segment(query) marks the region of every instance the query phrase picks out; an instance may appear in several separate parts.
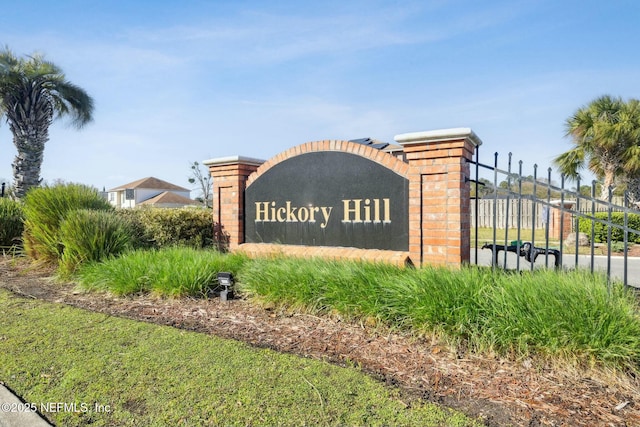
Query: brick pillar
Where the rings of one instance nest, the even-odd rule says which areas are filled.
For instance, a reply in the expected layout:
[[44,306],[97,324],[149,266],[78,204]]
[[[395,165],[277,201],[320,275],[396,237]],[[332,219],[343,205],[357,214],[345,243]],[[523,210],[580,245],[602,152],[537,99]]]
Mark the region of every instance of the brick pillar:
[[265,161],[239,156],[233,156],[208,160],[202,163],[209,167],[209,171],[213,179],[213,217],[216,227],[214,231],[221,247],[231,250],[236,249],[244,240],[244,194],[247,178]]
[[409,173],[409,249],[411,258],[417,265],[434,264],[457,266],[470,261],[470,169],[468,161],[472,159],[476,148],[482,142],[468,127],[431,131],[402,134],[395,137],[396,141],[403,146],[406,158],[410,168]]
[[[561,235],[563,240],[567,238],[570,233],[572,232],[573,226],[572,220],[573,216],[570,212],[562,211],[560,207],[561,202],[552,203],[551,211],[551,215],[549,227],[549,238],[555,239],[559,240]],[[566,210],[573,209],[576,202],[564,202],[563,207]]]

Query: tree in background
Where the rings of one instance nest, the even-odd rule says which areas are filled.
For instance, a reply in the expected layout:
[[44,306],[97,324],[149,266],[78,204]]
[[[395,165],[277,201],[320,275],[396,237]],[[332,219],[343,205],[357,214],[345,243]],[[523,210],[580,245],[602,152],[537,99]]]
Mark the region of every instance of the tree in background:
[[35,54],[26,58],[18,58],[8,48],[0,52],[0,115],[5,117],[9,125],[17,151],[13,166],[15,196],[22,199],[28,190],[39,185],[45,144],[49,139],[48,130],[54,119],[70,115],[72,125],[80,128],[92,120],[93,100],[84,90],[66,80],[62,70],[39,54]]
[[[473,198],[477,197],[482,198],[494,192],[493,182],[485,178],[479,178],[477,185],[474,183],[471,184],[471,191],[470,196]],[[477,195],[476,192],[476,187],[477,189]]]
[[188,178],[188,182],[192,184],[197,184],[197,187],[201,194],[201,196],[195,199],[199,201],[207,208],[212,207],[212,178],[208,171],[205,173],[203,173],[198,162],[194,161],[190,167],[192,172],[190,177]]
[[600,198],[607,199],[609,187],[626,186],[632,200],[638,200],[640,180],[640,101],[633,99],[626,101],[606,95],[594,100],[589,104],[577,110],[566,122],[567,136],[572,138],[573,148],[557,157],[554,162],[565,176],[575,179],[580,176],[580,170],[586,168],[593,172],[599,180],[603,181]]
[[[551,182],[547,178],[539,177],[535,178],[531,175],[525,176],[520,179],[516,178],[511,178],[510,183],[505,180],[501,181],[498,185],[498,193],[500,194],[501,190],[507,190],[512,194],[534,195],[534,188],[535,190],[535,197],[542,199],[546,198],[548,196],[549,186],[558,187],[558,184],[552,180]],[[556,198],[560,197],[560,192],[556,190],[551,189],[550,194],[551,198]],[[507,191],[502,191],[505,195]]]

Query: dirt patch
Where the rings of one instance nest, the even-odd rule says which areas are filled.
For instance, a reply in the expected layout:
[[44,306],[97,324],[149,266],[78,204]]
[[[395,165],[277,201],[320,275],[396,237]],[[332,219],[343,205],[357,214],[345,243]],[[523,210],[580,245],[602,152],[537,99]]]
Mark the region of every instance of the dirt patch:
[[41,299],[122,317],[197,331],[242,341],[255,346],[343,364],[347,362],[356,363],[369,373],[404,390],[408,397],[419,397],[457,409],[481,418],[487,426],[640,426],[640,379],[614,375],[610,373],[553,367],[530,359],[518,361],[465,354],[438,343],[412,338],[370,325],[349,323],[335,317],[321,317],[299,313],[290,313],[258,306],[243,299],[221,302],[217,299],[160,299],[146,295],[124,298],[103,294],[77,292],[72,285],[56,283],[51,278],[52,271],[32,267],[24,261],[0,259],[0,286],[24,297]]
[[[634,245],[629,245],[626,252],[628,257],[640,257],[640,245],[636,244],[632,244]],[[613,256],[624,256],[624,252],[625,251],[622,250],[618,251],[612,251],[611,254]],[[606,255],[608,251],[607,252],[607,247],[605,244],[602,248],[602,251],[603,255]]]
[[[598,243],[594,245],[594,255],[605,256],[609,253],[608,249],[608,245],[605,243]],[[640,244],[629,244],[626,252],[628,257],[640,257]],[[619,246],[620,250],[616,250],[616,245],[612,245],[611,256],[619,257],[623,257],[625,253],[623,249]],[[589,246],[581,248],[579,253],[584,254],[590,254],[591,250]],[[575,252],[575,247],[571,246],[567,246],[567,250]]]

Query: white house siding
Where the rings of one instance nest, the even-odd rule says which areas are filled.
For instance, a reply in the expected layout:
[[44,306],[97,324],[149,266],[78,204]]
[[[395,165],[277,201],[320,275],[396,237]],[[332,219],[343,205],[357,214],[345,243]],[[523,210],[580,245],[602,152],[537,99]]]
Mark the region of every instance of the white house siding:
[[[108,191],[107,199],[109,203],[118,208],[133,208],[143,202],[153,198],[165,192],[169,192],[190,200],[190,191],[186,189],[156,178],[150,177],[114,188]],[[126,196],[127,190],[134,190],[133,199],[127,201]],[[146,184],[153,188],[145,188]]]
[[[136,189],[134,192],[134,200],[126,200],[125,191],[109,192],[108,195],[108,201],[114,206],[118,208],[133,208],[141,203],[158,195],[165,191],[169,191],[171,190],[145,189]],[[190,192],[171,191],[172,192],[186,198],[189,198]]]

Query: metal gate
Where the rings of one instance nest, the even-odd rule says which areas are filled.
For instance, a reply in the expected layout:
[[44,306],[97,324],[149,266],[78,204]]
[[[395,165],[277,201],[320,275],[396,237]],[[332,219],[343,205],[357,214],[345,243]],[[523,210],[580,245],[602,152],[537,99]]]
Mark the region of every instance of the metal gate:
[[[533,175],[524,176],[522,172],[523,162],[519,160],[517,170],[513,169],[511,152],[508,156],[506,170],[499,167],[499,155],[495,152],[493,166],[479,162],[479,150],[476,150],[475,160],[471,161],[472,169],[471,189],[475,196],[471,201],[472,230],[471,259],[472,263],[519,271],[540,268],[573,269],[588,269],[594,274],[605,274],[609,287],[612,282],[621,282],[625,285],[640,288],[640,259],[628,255],[634,242],[640,243],[640,210],[630,207],[627,194],[617,200],[613,194],[613,189],[609,187],[607,201],[596,197],[597,182],[591,182],[589,195],[580,193],[581,181],[577,180],[575,189],[567,189],[565,177],[561,175],[559,184],[552,181],[552,168],[547,168],[546,176],[538,177],[538,165],[533,166]],[[480,220],[481,211],[491,216]]]

